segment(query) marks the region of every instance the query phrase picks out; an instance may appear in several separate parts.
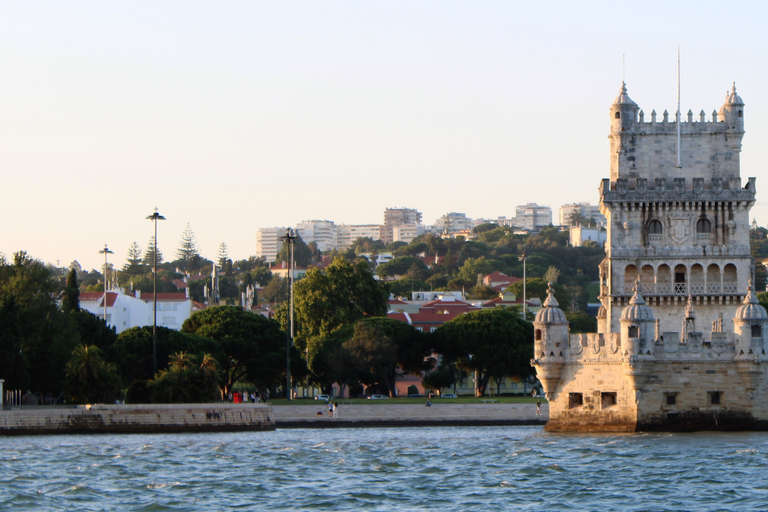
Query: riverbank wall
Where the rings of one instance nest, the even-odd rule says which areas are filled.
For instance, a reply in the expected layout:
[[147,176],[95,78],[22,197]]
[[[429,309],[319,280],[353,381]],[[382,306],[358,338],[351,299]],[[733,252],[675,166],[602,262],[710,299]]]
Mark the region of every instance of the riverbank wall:
[[548,418],[547,404],[542,404],[542,414],[536,414],[536,405],[531,403],[504,404],[494,403],[467,404],[445,403],[436,400],[430,408],[420,404],[377,403],[373,404],[346,404],[340,401],[336,416],[332,418],[328,416],[328,405],[324,402],[308,405],[275,406],[273,412],[276,428],[349,428],[372,427],[449,426],[477,426],[544,425]]
[[70,407],[21,407],[2,410],[0,414],[0,435],[88,434],[109,433],[162,433],[248,431],[275,430],[275,424],[271,405],[218,403],[214,404],[158,404],[106,405],[100,404]]

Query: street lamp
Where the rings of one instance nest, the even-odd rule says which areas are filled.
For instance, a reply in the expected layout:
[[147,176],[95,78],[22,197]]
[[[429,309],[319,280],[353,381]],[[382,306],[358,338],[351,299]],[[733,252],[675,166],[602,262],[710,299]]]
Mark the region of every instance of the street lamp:
[[167,219],[158,213],[158,209],[156,206],[154,213],[146,218],[154,222],[154,237],[153,260],[153,377],[157,372],[157,333],[156,329],[157,325],[157,271],[157,252],[158,248],[157,237],[157,220],[165,220]]
[[108,254],[113,254],[113,251],[109,250],[107,244],[105,244],[104,249],[99,251],[99,254],[104,254],[105,261],[104,266],[104,297],[103,301],[104,317],[105,324],[107,324],[107,277],[108,267],[107,258]]
[[526,255],[524,250],[522,254],[519,258],[519,261],[522,261],[524,270],[523,274],[523,306],[524,312],[523,319],[527,321],[527,307],[526,284],[526,260],[528,259]]
[[289,266],[290,278],[290,322],[286,345],[286,373],[287,395],[287,400],[292,400],[292,388],[290,360],[290,350],[293,344],[294,330],[294,245],[298,237],[292,229],[288,229],[284,237],[279,238],[285,243],[290,244],[289,253],[290,262]]

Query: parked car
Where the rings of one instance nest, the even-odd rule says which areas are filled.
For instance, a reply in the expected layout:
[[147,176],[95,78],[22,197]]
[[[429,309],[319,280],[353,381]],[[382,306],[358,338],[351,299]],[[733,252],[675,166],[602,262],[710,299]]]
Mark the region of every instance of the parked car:
[[442,398],[449,398],[454,399],[458,398],[457,394],[449,393],[447,394],[443,394],[439,397]]
[[426,395],[420,394],[410,394],[409,393],[408,398],[422,398]]
[[322,394],[321,395],[317,395],[315,396],[315,400],[323,400],[327,402],[331,400],[331,396],[330,395],[326,395]]
[[380,399],[389,399],[389,397],[384,395],[379,394],[376,394],[369,396],[368,399],[375,399],[373,400]]

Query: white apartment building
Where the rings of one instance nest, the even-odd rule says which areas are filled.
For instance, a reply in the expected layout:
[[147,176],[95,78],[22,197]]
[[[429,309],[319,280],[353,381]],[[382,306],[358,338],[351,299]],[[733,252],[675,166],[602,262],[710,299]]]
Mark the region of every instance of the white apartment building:
[[296,230],[301,238],[306,243],[315,242],[321,252],[338,247],[338,232],[337,227],[332,221],[324,220],[310,220],[308,221],[303,221],[297,225]]
[[550,207],[546,206],[541,206],[535,203],[530,203],[523,205],[516,206],[516,215],[514,223],[515,226],[531,231],[539,230],[552,224],[552,211]]
[[337,249],[345,249],[351,246],[353,242],[359,238],[370,238],[374,240],[381,240],[381,230],[382,226],[377,224],[361,225],[347,225],[343,224],[336,226],[337,230]]
[[465,231],[473,228],[475,225],[472,219],[468,218],[464,213],[451,212],[444,215],[435,222],[435,228],[441,232],[452,232]]
[[284,236],[287,230],[285,227],[274,227],[270,228],[260,228],[257,233],[256,238],[256,256],[261,257],[267,262],[271,262],[275,261],[276,257],[282,246],[282,241],[279,239]]
[[573,203],[561,206],[559,213],[559,225],[564,226],[569,226],[571,215],[575,213],[580,215],[587,219],[594,219],[598,227],[606,227],[606,218],[600,211],[598,205],[592,205],[589,203]]
[[607,231],[599,227],[591,228],[576,225],[570,227],[570,242],[573,247],[577,247],[582,246],[585,242],[590,241],[594,242],[600,245],[604,245],[607,239]]
[[424,232],[424,227],[420,224],[404,224],[400,225],[396,225],[390,226],[392,233],[392,242],[401,242],[410,243]]

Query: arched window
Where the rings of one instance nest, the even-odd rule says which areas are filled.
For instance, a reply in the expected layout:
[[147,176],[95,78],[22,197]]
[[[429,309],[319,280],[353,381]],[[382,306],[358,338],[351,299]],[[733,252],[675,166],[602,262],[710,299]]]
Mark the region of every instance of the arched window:
[[639,334],[639,330],[638,326],[632,325],[628,327],[628,337],[631,338],[637,338]]
[[618,110],[615,114],[615,118],[618,119],[620,119],[621,116],[619,111]]
[[541,341],[542,337],[542,332],[540,329],[536,329],[535,332],[535,340],[537,341]]
[[711,222],[707,219],[702,218],[697,221],[696,230],[697,234],[707,234],[711,233]]
[[761,338],[762,336],[762,326],[758,324],[756,325],[751,325],[751,337],[754,338]]
[[662,225],[660,221],[656,220],[653,220],[649,222],[648,227],[648,233],[651,234],[662,234]]

